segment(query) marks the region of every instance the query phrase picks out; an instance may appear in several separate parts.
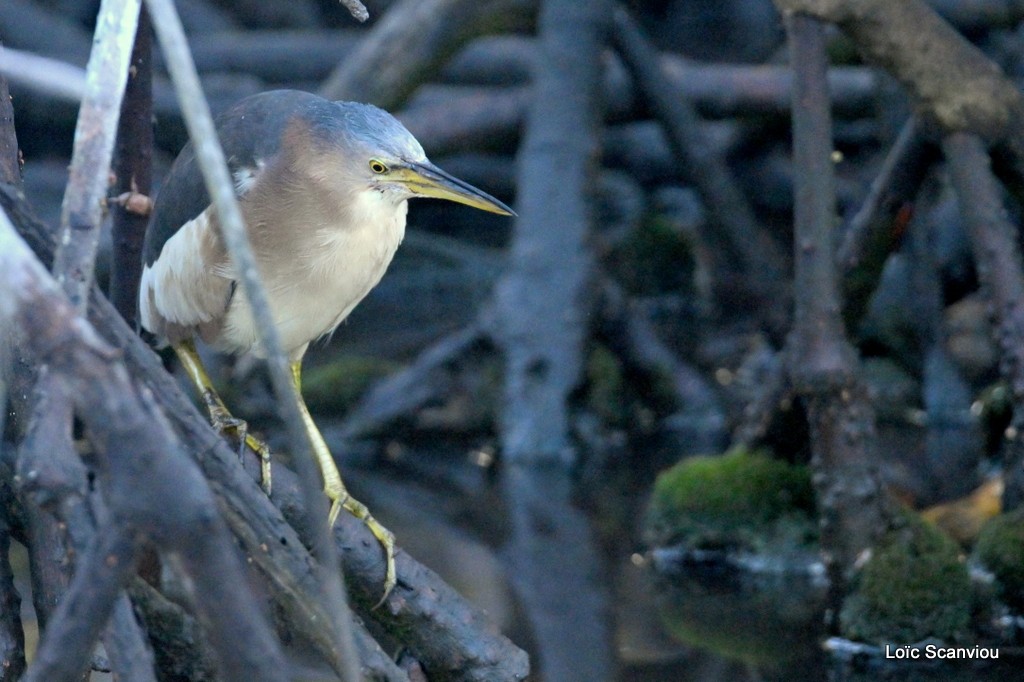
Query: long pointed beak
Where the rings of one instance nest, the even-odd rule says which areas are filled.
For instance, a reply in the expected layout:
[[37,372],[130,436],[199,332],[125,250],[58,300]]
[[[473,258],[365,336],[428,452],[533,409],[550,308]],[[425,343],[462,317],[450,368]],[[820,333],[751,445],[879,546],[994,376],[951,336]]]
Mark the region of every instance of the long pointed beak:
[[412,162],[403,168],[394,169],[394,179],[404,184],[418,196],[430,197],[444,199],[467,205],[482,210],[502,215],[515,216],[515,212],[502,202],[479,189],[449,174],[430,162]]

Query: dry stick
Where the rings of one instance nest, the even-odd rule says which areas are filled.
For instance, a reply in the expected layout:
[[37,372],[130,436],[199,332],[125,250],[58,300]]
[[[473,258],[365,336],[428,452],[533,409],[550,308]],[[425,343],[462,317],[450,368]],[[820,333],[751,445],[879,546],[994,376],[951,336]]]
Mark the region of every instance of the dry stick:
[[24,646],[24,635],[20,614],[21,600],[14,585],[9,553],[10,549],[10,534],[4,513],[0,509],[0,682],[15,682],[21,678],[26,666]]
[[[209,427],[208,422],[154,354],[94,287],[90,308],[92,322],[112,346],[123,350],[128,370],[146,386],[171,420],[184,446],[202,468],[241,547],[272,584],[270,591],[292,625],[335,665],[338,654],[331,635],[322,624],[329,620],[316,579],[316,566],[294,529],[303,525],[304,508],[289,506],[285,518],[258,486],[260,471],[256,458],[250,455],[244,470],[235,451]],[[384,563],[378,544],[364,524],[349,515],[340,515],[336,534],[347,575],[355,592],[368,595],[362,615],[400,642],[407,642],[419,660],[434,660],[438,669],[461,671],[450,676],[455,680],[505,680],[525,678],[529,668],[525,653],[493,629],[480,627],[486,620],[483,614],[402,551],[396,553],[398,580],[395,591],[401,598],[390,600],[381,609],[369,610],[376,602]],[[8,210],[43,262],[53,258],[53,235],[29,214],[24,202],[0,186],[0,203]],[[294,474],[274,463],[275,499],[298,486]]]
[[1019,507],[1024,499],[1024,445],[1021,440],[1024,435],[1024,276],[1021,269],[1021,254],[1017,239],[1018,228],[1009,221],[1003,203],[1001,189],[991,171],[989,159],[984,144],[977,136],[962,132],[948,134],[942,145],[947,165],[971,243],[981,282],[984,288],[995,324],[995,334],[1000,350],[1000,372],[1010,387],[1013,400],[1013,416],[1010,429],[1006,431],[1006,488],[1004,494],[1004,505],[1009,509]]
[[[95,536],[115,557],[120,572],[126,552],[121,541],[134,542],[136,533],[150,536],[162,546],[183,556],[193,580],[198,610],[204,618],[228,679],[283,680],[281,654],[245,583],[238,560],[205,480],[177,447],[176,439],[146,393],[137,391],[114,351],[103,343],[74,309],[18,236],[5,213],[0,210],[0,328],[21,330],[34,344],[27,349],[66,381],[76,407],[97,447],[102,485],[115,517]],[[58,608],[26,679],[33,681],[66,679],[65,671],[81,667],[112,608],[111,582],[89,558],[107,565],[109,556],[92,551],[82,563],[69,592]],[[89,573],[101,582],[88,581]]]
[[639,27],[624,7],[617,6],[614,11],[614,43],[645,97],[665,129],[674,152],[686,176],[698,187],[715,222],[719,224],[726,234],[727,244],[715,245],[715,234],[706,235],[717,255],[716,259],[722,269],[737,256],[741,270],[768,299],[783,303],[784,299],[772,295],[786,279],[787,259],[781,247],[755,218],[754,212],[742,191],[734,181],[724,159],[710,151],[700,133],[698,116],[692,104],[676,91],[660,66],[658,52],[647,40]]
[[359,673],[358,657],[352,634],[351,615],[346,604],[341,574],[334,546],[330,539],[326,515],[317,511],[316,499],[322,499],[318,477],[315,470],[310,437],[303,425],[296,392],[264,287],[260,278],[232,181],[176,10],[170,0],[147,0],[168,67],[175,85],[194,147],[197,160],[214,207],[225,243],[240,278],[243,291],[251,307],[267,361],[280,415],[284,418],[296,466],[307,497],[308,528],[313,529],[314,552],[321,564],[321,584],[345,667],[340,672],[347,681],[357,681]]
[[134,324],[142,264],[142,245],[151,206],[153,136],[152,107],[151,28],[148,13],[143,7],[140,12],[135,40],[130,60],[131,68],[121,112],[113,168],[116,179],[114,205],[111,209],[111,227],[113,247],[109,290],[111,301],[128,322]]
[[320,94],[329,99],[347,99],[372,103],[387,109],[397,107],[433,71],[471,39],[486,32],[494,32],[521,22],[520,17],[532,13],[537,0],[402,0],[389,10],[350,56],[341,63],[320,89]]
[[805,398],[811,432],[812,464],[822,525],[822,544],[830,576],[834,607],[839,605],[844,594],[847,574],[863,551],[868,550],[888,527],[887,502],[873,460],[875,444],[874,416],[858,374],[856,351],[846,342],[842,323],[835,252],[835,188],[827,82],[824,25],[813,17],[797,14],[786,17],[795,81],[793,112],[795,215],[794,240],[795,284],[795,318],[788,346],[789,373],[796,391]]

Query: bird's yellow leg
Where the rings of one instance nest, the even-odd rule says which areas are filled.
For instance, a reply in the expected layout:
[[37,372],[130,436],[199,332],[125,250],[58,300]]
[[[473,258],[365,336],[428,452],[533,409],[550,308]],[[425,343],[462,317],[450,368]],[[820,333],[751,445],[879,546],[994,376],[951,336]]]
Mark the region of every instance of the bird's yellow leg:
[[232,431],[236,434],[241,448],[247,447],[257,454],[261,461],[261,479],[262,487],[269,496],[271,492],[271,459],[269,447],[265,443],[249,433],[246,422],[232,416],[216,391],[197,352],[193,340],[186,340],[173,346],[178,358],[191,381],[199,393],[210,414],[211,423],[220,433]]
[[352,497],[345,488],[335,461],[322,435],[312,419],[301,393],[301,362],[293,362],[291,366],[292,376],[297,394],[300,412],[324,480],[324,492],[331,501],[328,523],[332,528],[342,507],[366,525],[384,548],[386,561],[386,571],[384,593],[377,606],[383,603],[396,583],[396,572],[394,558],[394,535],[373,518],[366,506]]

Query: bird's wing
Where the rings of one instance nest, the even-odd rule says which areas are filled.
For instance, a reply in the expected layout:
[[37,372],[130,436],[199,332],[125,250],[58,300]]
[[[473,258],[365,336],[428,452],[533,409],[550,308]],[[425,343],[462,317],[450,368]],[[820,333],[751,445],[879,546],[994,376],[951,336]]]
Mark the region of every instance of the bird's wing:
[[[172,341],[203,331],[203,326],[217,325],[227,309],[236,286],[210,205],[210,200],[190,142],[182,150],[165,179],[156,201],[143,246],[144,266],[139,298],[140,321],[145,330]],[[319,98],[309,93],[274,91],[246,98],[217,118],[217,131],[235,183],[236,192],[240,198],[253,186],[263,166],[277,153],[287,120]]]

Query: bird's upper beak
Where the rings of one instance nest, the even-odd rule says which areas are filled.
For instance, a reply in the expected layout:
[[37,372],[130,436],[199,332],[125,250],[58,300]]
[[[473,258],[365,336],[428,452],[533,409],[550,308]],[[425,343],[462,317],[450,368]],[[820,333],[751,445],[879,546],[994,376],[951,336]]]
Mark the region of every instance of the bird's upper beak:
[[407,186],[415,195],[444,199],[464,204],[482,210],[502,215],[516,216],[515,212],[502,202],[479,189],[449,174],[430,162],[411,162],[393,171],[393,179]]

